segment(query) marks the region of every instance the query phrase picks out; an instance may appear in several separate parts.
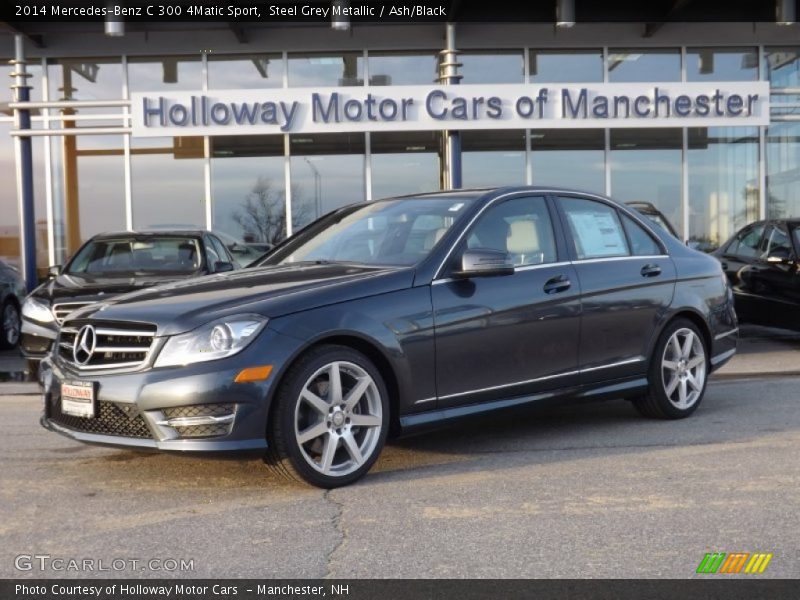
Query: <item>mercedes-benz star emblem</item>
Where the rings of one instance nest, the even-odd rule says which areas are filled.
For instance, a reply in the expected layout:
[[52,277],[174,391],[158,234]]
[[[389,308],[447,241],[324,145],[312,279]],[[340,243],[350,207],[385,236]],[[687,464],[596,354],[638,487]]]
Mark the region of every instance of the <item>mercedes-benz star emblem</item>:
[[73,357],[76,364],[85,365],[89,362],[94,352],[96,344],[96,333],[93,325],[84,325],[79,331],[75,339],[73,346]]

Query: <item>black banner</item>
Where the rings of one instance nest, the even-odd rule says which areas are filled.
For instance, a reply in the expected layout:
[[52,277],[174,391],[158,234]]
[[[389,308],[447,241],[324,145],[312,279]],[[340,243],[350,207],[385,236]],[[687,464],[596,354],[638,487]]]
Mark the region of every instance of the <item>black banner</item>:
[[466,600],[492,598],[511,600],[632,599],[653,600],[668,599],[739,600],[796,598],[797,581],[787,580],[760,580],[721,577],[701,580],[411,580],[118,580],[3,580],[0,584],[0,598],[6,600],[245,600],[326,598],[356,600],[426,600]]
[[[330,22],[332,18],[345,18],[353,23],[411,23],[457,21],[482,23],[499,22],[554,23],[557,18],[555,1],[485,0],[299,0],[42,0],[9,0],[0,3],[0,20],[10,23],[81,22],[119,19],[129,22],[186,22],[223,21],[266,24]],[[774,2],[762,0],[731,2],[727,0],[699,0],[684,3],[644,2],[636,0],[575,0],[574,20],[578,23],[636,22],[648,23],[671,22],[770,22],[775,20]]]

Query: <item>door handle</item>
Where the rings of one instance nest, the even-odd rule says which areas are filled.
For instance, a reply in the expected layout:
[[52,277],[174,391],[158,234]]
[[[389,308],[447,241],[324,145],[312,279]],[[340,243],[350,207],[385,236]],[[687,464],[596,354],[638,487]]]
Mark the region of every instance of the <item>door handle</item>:
[[654,277],[660,275],[662,271],[660,267],[656,264],[648,264],[641,268],[641,275],[644,277]]
[[550,279],[544,284],[543,291],[548,294],[552,294],[565,291],[571,287],[571,282],[565,275],[559,275],[561,276],[554,277]]

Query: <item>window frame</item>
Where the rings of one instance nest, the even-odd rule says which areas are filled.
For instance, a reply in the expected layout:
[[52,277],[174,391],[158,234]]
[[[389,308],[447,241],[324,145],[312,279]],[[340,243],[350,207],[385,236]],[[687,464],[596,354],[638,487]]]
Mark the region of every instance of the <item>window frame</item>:
[[[641,258],[648,255],[637,255],[633,254],[630,240],[622,219],[623,215],[629,217],[647,233],[655,243],[660,253],[656,256],[670,256],[666,246],[659,236],[649,224],[645,223],[642,217],[606,198],[583,193],[563,192],[551,192],[552,200],[557,208],[566,244],[566,248],[571,262],[579,262],[611,260],[619,260]],[[583,258],[578,257],[577,250],[565,209],[561,201],[562,198],[573,198],[601,203],[616,212],[628,250],[627,255],[621,255],[601,257]]]
[[765,249],[759,259],[766,262],[770,254],[770,246],[772,239],[772,233],[774,229],[784,234],[788,243],[790,253],[788,259],[791,260],[796,260],[797,255],[792,238],[793,237],[785,223],[778,221],[774,221],[768,223],[763,233],[760,243],[764,245]]
[[733,252],[731,248],[736,241],[738,251],[740,240],[747,236],[753,230],[758,227],[763,227],[756,244],[756,248],[760,247],[764,239],[765,234],[770,224],[768,221],[757,221],[744,227],[731,237],[724,247],[722,252],[723,256],[739,260],[741,262],[744,260],[755,260],[759,258],[758,253],[752,256],[748,256]]
[[546,191],[527,190],[522,192],[498,196],[486,203],[472,218],[462,230],[455,242],[450,248],[435,275],[433,281],[452,278],[454,273],[459,270],[461,257],[466,250],[469,237],[481,220],[490,210],[510,201],[528,198],[540,198],[544,201],[552,231],[556,257],[554,261],[527,265],[514,266],[515,273],[533,268],[541,268],[561,264],[569,259],[563,236],[562,224],[551,194]]

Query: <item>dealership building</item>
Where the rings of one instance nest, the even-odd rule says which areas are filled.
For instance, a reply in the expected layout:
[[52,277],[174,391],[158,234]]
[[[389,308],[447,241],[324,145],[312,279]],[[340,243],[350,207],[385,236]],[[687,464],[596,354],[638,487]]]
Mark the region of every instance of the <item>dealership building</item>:
[[[0,40],[5,81],[0,118],[0,259],[20,265],[26,249],[42,275],[49,264],[60,264],[83,242],[98,232],[169,225],[214,229],[246,241],[274,243],[328,211],[350,203],[450,188],[533,184],[571,187],[656,205],[683,238],[705,249],[715,248],[744,224],[761,218],[800,217],[800,26],[796,24],[796,3],[765,0],[750,21],[586,23],[568,15],[557,22],[360,23],[354,20],[284,23],[90,21],[69,23],[4,23]],[[32,145],[32,212],[24,201],[31,191],[24,183],[26,138]],[[30,104],[14,104],[14,86],[23,80],[30,86]],[[21,108],[30,109],[31,130],[14,121]]]

